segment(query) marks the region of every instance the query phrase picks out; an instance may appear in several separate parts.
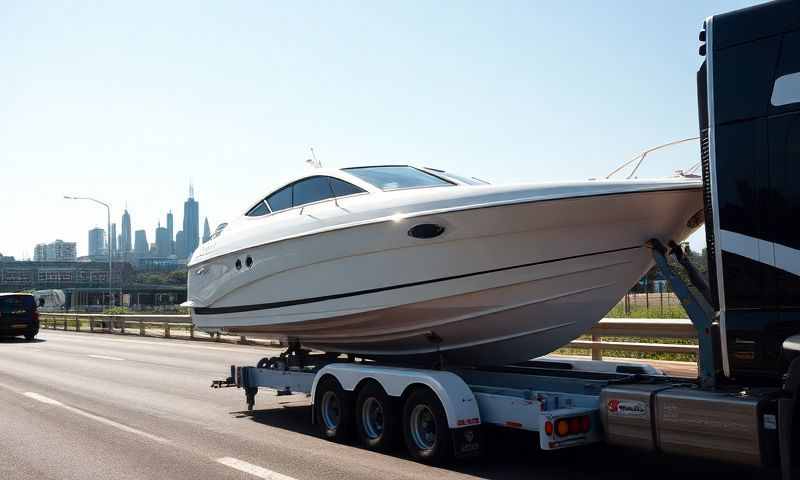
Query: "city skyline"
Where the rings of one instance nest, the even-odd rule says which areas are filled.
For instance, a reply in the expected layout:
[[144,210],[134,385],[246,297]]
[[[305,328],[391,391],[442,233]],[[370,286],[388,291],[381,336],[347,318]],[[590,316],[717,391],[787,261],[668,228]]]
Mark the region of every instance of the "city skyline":
[[[157,256],[166,257],[173,255],[180,259],[185,258],[200,244],[206,240],[200,241],[199,204],[194,198],[194,185],[190,185],[190,195],[184,203],[184,212],[190,212],[189,224],[194,219],[197,223],[195,229],[198,235],[198,242],[190,249],[185,246],[177,247],[177,234],[181,234],[182,230],[174,233],[174,216],[172,207],[167,209],[165,227],[160,219],[156,220],[151,232],[148,228],[134,228],[138,225],[132,220],[133,216],[126,206],[120,218],[122,228],[117,236],[117,223],[113,221],[115,217],[112,212],[111,235],[106,235],[106,229],[95,222],[93,227],[88,230],[85,252],[80,247],[85,243],[78,240],[65,242],[55,232],[53,238],[60,239],[38,242],[32,249],[34,256],[16,256],[11,251],[4,253],[9,256],[14,256],[19,260],[34,259],[37,252],[44,252],[45,246],[59,242],[71,244],[78,258],[89,257],[102,257],[106,255],[109,239],[115,258],[124,257],[128,254],[132,259],[136,256],[147,257]],[[143,235],[138,235],[142,244],[137,252],[136,247],[136,238],[140,231]],[[208,219],[206,215],[204,229],[208,228]],[[182,235],[181,242],[189,241]],[[182,224],[187,225],[187,220],[183,220]],[[186,254],[184,258],[180,254]]]

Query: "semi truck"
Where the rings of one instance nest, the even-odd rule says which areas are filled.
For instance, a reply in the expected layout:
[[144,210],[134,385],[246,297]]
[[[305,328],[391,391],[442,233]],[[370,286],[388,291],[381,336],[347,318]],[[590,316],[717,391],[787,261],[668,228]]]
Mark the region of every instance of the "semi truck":
[[482,429],[489,425],[537,432],[541,449],[553,450],[600,442],[618,446],[760,466],[779,472],[784,480],[800,479],[800,179],[800,1],[777,1],[706,18],[699,35],[702,63],[696,75],[706,236],[709,268],[708,282],[686,259],[679,245],[648,241],[655,263],[675,291],[696,329],[699,345],[697,379],[672,378],[646,365],[543,358],[503,367],[449,366],[443,362],[434,368],[369,361],[351,356],[335,356],[291,349],[278,357],[261,359],[256,366],[231,366],[228,378],[212,382],[212,387],[242,387],[248,407],[252,410],[259,387],[274,390],[279,395],[305,393],[312,398],[313,419],[324,437],[340,441],[355,435],[367,449],[382,450],[403,442],[412,458],[429,463],[476,455],[486,447]]

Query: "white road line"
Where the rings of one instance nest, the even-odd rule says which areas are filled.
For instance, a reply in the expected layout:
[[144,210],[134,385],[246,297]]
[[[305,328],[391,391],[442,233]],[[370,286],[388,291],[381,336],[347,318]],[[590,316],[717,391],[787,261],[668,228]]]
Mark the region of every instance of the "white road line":
[[124,359],[122,358],[110,356],[100,355],[95,355],[90,354],[88,357],[98,359],[108,360],[117,361],[124,361]]
[[[241,352],[258,352],[262,353],[267,349],[281,350],[281,347],[275,346],[267,346],[256,348],[231,344],[227,348],[222,346],[218,347],[202,345],[199,343],[210,343],[203,341],[196,341],[176,339],[163,339],[163,341],[155,341],[137,340],[113,338],[100,338],[102,336],[88,333],[76,335],[76,332],[68,332],[68,335],[56,334],[62,337],[58,340],[65,339],[75,341],[79,341],[89,338],[94,335],[96,340],[100,340],[110,342],[129,343],[133,344],[154,345],[170,347],[179,347],[232,352],[236,351]],[[46,333],[53,333],[48,330]]]
[[154,435],[94,414],[76,408],[65,404],[59,401],[34,392],[24,392],[23,395],[40,402],[46,404],[62,408],[73,413],[77,414],[120,430],[140,436],[159,443],[163,443],[167,444],[172,442],[164,438]]
[[266,480],[296,480],[293,478],[250,463],[231,457],[223,457],[215,460],[219,463],[229,467]]

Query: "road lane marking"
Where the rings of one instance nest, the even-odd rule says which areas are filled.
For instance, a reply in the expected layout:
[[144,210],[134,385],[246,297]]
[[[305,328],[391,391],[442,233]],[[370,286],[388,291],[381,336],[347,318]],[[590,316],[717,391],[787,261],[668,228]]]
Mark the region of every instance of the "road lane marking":
[[[124,343],[178,347],[231,352],[237,351],[242,352],[257,352],[262,353],[268,349],[282,351],[282,347],[269,345],[265,345],[261,347],[246,346],[235,344],[227,344],[227,347],[221,346],[214,346],[198,345],[198,343],[212,343],[208,341],[202,340],[163,339],[162,341],[155,341],[124,339],[116,338],[98,338],[101,336],[97,334],[95,340]],[[64,339],[68,339],[74,341],[79,341],[90,338],[96,334],[84,333],[76,334],[76,332],[67,332],[66,335],[62,332],[55,334],[60,337],[59,340]],[[54,333],[58,331],[48,331],[47,334]],[[221,345],[226,345],[223,341]]]
[[294,478],[270,470],[232,457],[224,457],[216,459],[216,462],[229,467],[266,480],[295,480]]
[[87,357],[98,359],[108,360],[117,361],[124,361],[124,359],[122,358],[110,356],[100,355],[95,355],[91,354]]
[[59,401],[34,392],[24,392],[23,395],[40,402],[46,404],[62,408],[76,414],[123,431],[137,435],[159,443],[171,443],[169,440],[137,429],[91,413],[82,410],[65,404]]

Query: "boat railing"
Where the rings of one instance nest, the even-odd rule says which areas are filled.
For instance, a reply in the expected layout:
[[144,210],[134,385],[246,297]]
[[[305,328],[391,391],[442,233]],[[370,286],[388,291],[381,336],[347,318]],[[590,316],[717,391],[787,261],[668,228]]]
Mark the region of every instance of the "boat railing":
[[[632,158],[624,163],[608,174],[605,178],[609,179],[616,174],[623,170],[627,167],[635,163],[635,165],[626,179],[632,179],[635,175],[646,158],[650,153],[670,147],[699,139],[701,137],[692,137],[673,141],[652,147],[640,152]],[[676,176],[693,176],[702,163],[697,162],[687,169],[680,170],[676,170]]]

